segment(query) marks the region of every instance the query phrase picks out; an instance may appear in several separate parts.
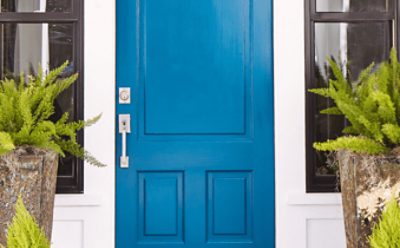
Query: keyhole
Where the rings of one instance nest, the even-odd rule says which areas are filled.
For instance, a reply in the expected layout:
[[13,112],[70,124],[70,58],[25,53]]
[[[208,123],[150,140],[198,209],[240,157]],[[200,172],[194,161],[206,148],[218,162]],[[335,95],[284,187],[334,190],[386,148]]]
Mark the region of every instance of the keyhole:
[[122,130],[127,131],[127,121],[125,120],[123,121],[122,121],[121,125],[122,123]]

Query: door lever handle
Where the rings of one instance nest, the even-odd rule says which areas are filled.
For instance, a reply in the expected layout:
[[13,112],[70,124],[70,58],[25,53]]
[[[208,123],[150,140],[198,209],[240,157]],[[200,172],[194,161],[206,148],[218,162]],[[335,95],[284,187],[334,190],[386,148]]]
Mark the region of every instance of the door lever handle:
[[120,114],[119,117],[119,133],[121,134],[122,138],[122,150],[120,160],[120,167],[123,168],[129,168],[129,156],[127,156],[127,134],[131,132],[130,123],[130,114]]

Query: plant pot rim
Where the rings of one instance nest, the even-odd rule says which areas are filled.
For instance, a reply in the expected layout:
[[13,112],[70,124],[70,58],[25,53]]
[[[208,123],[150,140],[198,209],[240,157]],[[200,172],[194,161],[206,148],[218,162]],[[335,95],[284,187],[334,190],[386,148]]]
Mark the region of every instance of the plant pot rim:
[[18,146],[14,149],[8,153],[4,154],[5,155],[6,155],[18,152],[22,152],[23,154],[20,155],[40,155],[40,153],[51,153],[58,154],[54,150],[42,148],[36,146],[30,145],[21,145],[19,146]]

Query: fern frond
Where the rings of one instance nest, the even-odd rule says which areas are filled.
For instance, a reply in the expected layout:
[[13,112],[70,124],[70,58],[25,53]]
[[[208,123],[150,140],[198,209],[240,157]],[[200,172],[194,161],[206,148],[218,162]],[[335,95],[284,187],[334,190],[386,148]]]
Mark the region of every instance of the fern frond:
[[331,107],[320,111],[321,114],[334,115],[343,115],[343,114],[338,107]]
[[375,66],[375,62],[371,63],[368,67],[361,71],[361,72],[356,83],[357,85],[361,85],[367,80]]
[[54,82],[65,70],[69,64],[69,61],[65,61],[62,65],[57,68],[56,68],[52,70],[47,74],[43,83],[43,86],[46,86],[54,83]]
[[15,146],[11,137],[10,134],[4,132],[0,132],[0,155],[7,153],[15,149]]
[[43,230],[39,226],[31,215],[25,207],[20,196],[15,206],[16,212],[11,224],[8,228],[7,233],[7,248],[50,248],[50,243],[47,239]]
[[379,222],[373,228],[372,234],[369,238],[369,243],[372,248],[400,248],[400,208],[396,199],[394,197],[386,206],[383,212]]
[[308,91],[315,94],[325,97],[330,97],[330,93],[328,88],[319,88],[315,89],[309,89]]
[[330,83],[331,84],[335,86],[337,90],[340,90],[348,94],[352,94],[352,90],[349,83],[346,79],[340,68],[340,67],[332,58],[328,58],[328,62],[335,78],[337,79],[335,80],[331,80]]
[[342,131],[343,134],[348,134],[357,135],[358,133],[358,131],[352,126],[346,126]]
[[91,154],[87,151],[85,151],[84,160],[93,166],[100,167],[106,167],[106,164],[103,163],[98,160]]
[[379,116],[382,121],[382,123],[392,123],[392,124],[397,122],[396,117],[396,111],[393,103],[391,100],[390,96],[380,91],[376,91],[372,93],[373,100],[374,99],[375,100],[378,106],[377,112]]
[[400,127],[396,124],[384,124],[382,127],[382,131],[385,135],[390,141],[391,143],[395,144],[399,144],[400,142]]
[[70,153],[82,159],[87,159],[89,163],[101,164],[91,156],[85,156],[85,151],[77,141],[77,132],[82,129],[92,125],[100,119],[101,115],[95,117],[86,121],[70,121],[67,112],[58,120],[54,120],[55,107],[54,103],[57,97],[77,80],[79,74],[74,74],[70,76],[61,75],[70,64],[66,61],[63,65],[51,71],[46,76],[41,65],[37,76],[20,74],[18,83],[12,79],[5,79],[0,82],[0,155],[15,149],[16,146],[29,145],[41,148],[53,150],[62,156],[66,153]]
[[52,99],[56,99],[59,95],[71,86],[78,78],[78,74],[73,74],[73,75],[67,78],[59,80],[55,85],[52,97]]
[[329,140],[325,142],[321,143],[314,143],[314,148],[321,151],[335,151],[347,149],[348,150],[361,153],[373,154],[377,154],[387,152],[388,149],[383,145],[371,139],[365,137],[343,136],[345,137],[340,137],[335,140]]
[[100,114],[92,118],[85,121],[84,122],[84,127],[89,127],[95,124],[101,119],[102,115],[103,114]]
[[355,136],[344,136],[336,140],[315,144],[315,149],[332,151],[338,149],[348,149],[353,151],[362,152],[373,154],[382,153],[400,145],[400,64],[397,58],[396,50],[392,49],[390,57],[390,60],[381,63],[377,66],[373,63],[361,72],[356,82],[349,82],[339,65],[332,59],[328,60],[333,76],[326,88],[311,89],[310,92],[333,100],[334,105],[327,109],[321,111],[322,114],[337,115],[344,115],[350,125],[342,130],[343,134],[348,135],[350,134]]

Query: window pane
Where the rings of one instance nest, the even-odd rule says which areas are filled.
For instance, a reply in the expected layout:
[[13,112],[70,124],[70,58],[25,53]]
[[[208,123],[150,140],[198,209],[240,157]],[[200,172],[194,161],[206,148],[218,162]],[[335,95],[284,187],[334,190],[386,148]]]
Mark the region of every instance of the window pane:
[[389,7],[389,0],[316,0],[316,8],[317,12],[384,12],[388,11]]
[[[50,70],[60,65],[68,59],[71,63],[62,76],[68,76],[75,72],[73,57],[73,24],[37,24],[5,23],[0,25],[0,72],[1,78],[11,78],[23,72],[37,75],[40,63],[45,70]],[[75,92],[74,87],[70,87],[57,98],[56,103],[56,114],[51,118],[58,119],[65,112],[69,112],[71,118],[75,118]],[[59,171],[60,176],[73,176],[74,168],[73,164],[74,160],[70,158],[62,159]],[[61,166],[66,163],[69,166]]]
[[72,0],[1,0],[1,12],[72,12]]
[[328,57],[332,57],[342,64],[348,63],[349,68],[355,80],[362,69],[366,67],[372,62],[379,62],[386,59],[392,43],[391,26],[391,22],[370,22],[368,23],[315,23],[315,54],[316,72],[320,73],[325,82],[328,78],[329,74],[326,68],[326,61]]
[[[345,71],[349,70],[352,73],[346,73],[347,77],[355,81],[362,69],[366,67],[372,62],[380,62],[388,58],[392,40],[391,35],[391,26],[390,22],[374,22],[370,23],[315,23],[315,65],[314,80],[316,87],[323,87],[328,85],[328,79],[332,76],[326,61],[329,56],[340,64]],[[319,111],[332,105],[332,102],[324,98],[313,95],[311,95],[315,108],[313,115],[314,130],[308,132],[315,132],[311,135],[318,141],[324,141],[329,138],[334,138],[338,136],[345,125],[345,121],[343,117],[337,116],[329,116],[318,113]],[[326,158],[325,154],[315,152],[315,158],[317,166],[316,171],[317,175],[324,175],[333,173],[332,169],[326,166]],[[314,149],[310,147],[307,149]]]

